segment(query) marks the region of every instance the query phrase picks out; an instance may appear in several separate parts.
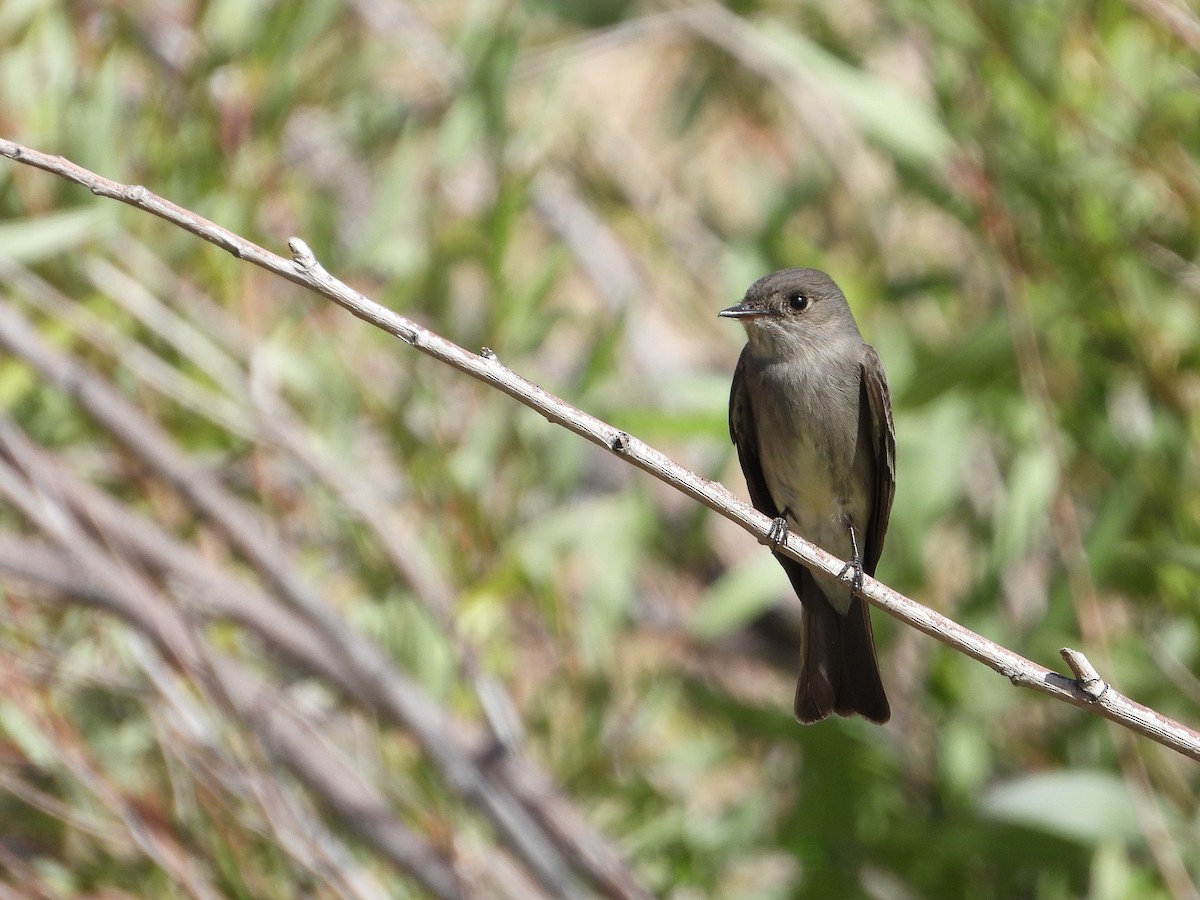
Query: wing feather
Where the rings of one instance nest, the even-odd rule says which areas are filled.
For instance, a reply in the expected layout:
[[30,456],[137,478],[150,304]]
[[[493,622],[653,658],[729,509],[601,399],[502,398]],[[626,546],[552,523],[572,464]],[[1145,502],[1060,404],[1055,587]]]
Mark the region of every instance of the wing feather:
[[866,344],[861,366],[861,383],[863,400],[867,417],[867,430],[874,455],[875,489],[871,520],[867,529],[863,550],[864,570],[873,577],[882,551],[895,491],[895,433],[892,417],[890,393],[882,365],[874,349]]

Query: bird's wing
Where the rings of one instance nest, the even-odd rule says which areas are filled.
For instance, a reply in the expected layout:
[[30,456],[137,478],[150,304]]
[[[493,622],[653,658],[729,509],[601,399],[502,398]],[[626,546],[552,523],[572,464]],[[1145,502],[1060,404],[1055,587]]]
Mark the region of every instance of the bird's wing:
[[746,481],[753,506],[762,513],[776,519],[780,514],[769,492],[761,466],[758,444],[758,436],[753,412],[745,382],[749,346],[743,349],[734,373],[731,389],[729,409],[729,426],[731,438],[737,449],[740,464]]
[[895,490],[895,435],[891,408],[890,393],[882,365],[874,348],[866,345],[861,364],[861,391],[867,417],[867,432],[874,455],[875,489],[871,518],[862,550],[864,571],[873,576],[882,551]]

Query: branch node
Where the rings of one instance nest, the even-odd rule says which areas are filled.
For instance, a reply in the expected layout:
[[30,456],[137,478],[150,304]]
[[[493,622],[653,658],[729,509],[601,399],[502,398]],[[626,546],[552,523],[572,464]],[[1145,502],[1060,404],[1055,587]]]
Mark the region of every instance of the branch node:
[[[147,188],[143,185],[138,185],[131,185],[126,191],[125,195],[127,200],[134,203],[143,203],[149,195]],[[99,185],[93,187],[92,192],[99,195],[101,192]]]
[[630,439],[628,434],[622,431],[617,431],[610,440],[609,445],[611,450],[616,453],[621,454],[627,453],[630,448]]
[[1110,685],[1103,680],[1096,669],[1083,653],[1069,648],[1062,648],[1060,654],[1076,677],[1076,683],[1081,692],[1092,701],[1099,701],[1109,689]]
[[318,263],[314,254],[305,241],[298,237],[294,236],[288,239],[288,247],[292,251],[294,264],[302,273],[307,273],[317,267]]
[[495,351],[491,347],[483,346],[480,351],[480,355],[481,357],[490,361],[498,361],[498,357]]

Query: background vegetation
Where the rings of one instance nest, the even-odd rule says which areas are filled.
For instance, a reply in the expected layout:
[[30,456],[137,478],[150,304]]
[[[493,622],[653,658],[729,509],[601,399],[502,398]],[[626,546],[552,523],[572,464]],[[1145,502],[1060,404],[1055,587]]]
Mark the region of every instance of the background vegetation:
[[[1173,0],[1076,3],[880,0],[685,2],[623,0],[79,3],[0,1],[0,134],[154,191],[276,251],[299,234],[329,269],[370,296],[471,349],[489,345],[512,369],[743,493],[724,422],[729,378],[743,335],[714,316],[761,273],[793,264],[824,268],[838,280],[890,373],[899,441],[897,498],[880,578],[985,635],[1052,667],[1062,646],[1080,647],[1123,692],[1183,721],[1200,722],[1200,297],[1200,20]],[[769,555],[735,527],[524,409],[318,300],[156,220],[14,163],[0,164],[0,302],[164,428],[192,465],[260,514],[305,582],[471,736],[483,733],[487,700],[502,685],[521,726],[513,752],[533,761],[650,895],[674,897],[1158,897],[1195,895],[1200,863],[1196,765],[1067,706],[1013,688],[995,673],[875,614],[894,720],[884,729],[848,720],[802,729],[790,720],[795,604]],[[74,589],[8,565],[0,621],[0,868],[10,889],[48,896],[421,896],[428,888],[362,835],[189,667]],[[406,730],[313,672],[266,651],[232,604],[192,622],[205,645],[237,661],[309,723],[316,742],[373,783],[388,807],[479,896],[523,894],[524,865]],[[19,437],[256,591],[276,591],[226,534],[73,399],[13,352],[0,359],[0,398],[9,458]],[[0,493],[1,549],[52,552],[67,571],[69,541],[16,502]],[[146,569],[147,590],[189,609],[178,582]],[[570,892],[605,891],[582,876]]]

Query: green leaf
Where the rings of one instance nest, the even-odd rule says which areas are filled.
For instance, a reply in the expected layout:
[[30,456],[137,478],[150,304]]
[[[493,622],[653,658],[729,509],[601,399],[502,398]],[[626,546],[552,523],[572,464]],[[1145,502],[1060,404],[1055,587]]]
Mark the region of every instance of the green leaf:
[[778,565],[770,555],[764,552],[747,558],[744,562],[728,570],[703,596],[689,623],[689,632],[700,639],[711,640],[730,633],[742,627],[779,600],[786,581]]
[[0,223],[0,262],[6,258],[28,265],[59,256],[108,232],[113,219],[111,204],[101,203],[46,215],[40,217]]
[[953,141],[933,111],[894,83],[850,65],[794,30],[769,21],[760,29],[766,47],[773,52],[774,61],[802,78],[805,84],[817,86],[828,95],[872,138],[896,155],[911,163],[934,164],[948,155],[953,146]]
[[1098,771],[1059,771],[1026,776],[996,786],[983,796],[980,809],[987,818],[1021,825],[1087,844],[1096,844],[1113,839],[1134,839],[1140,834],[1132,802],[1124,783],[1115,775]]

